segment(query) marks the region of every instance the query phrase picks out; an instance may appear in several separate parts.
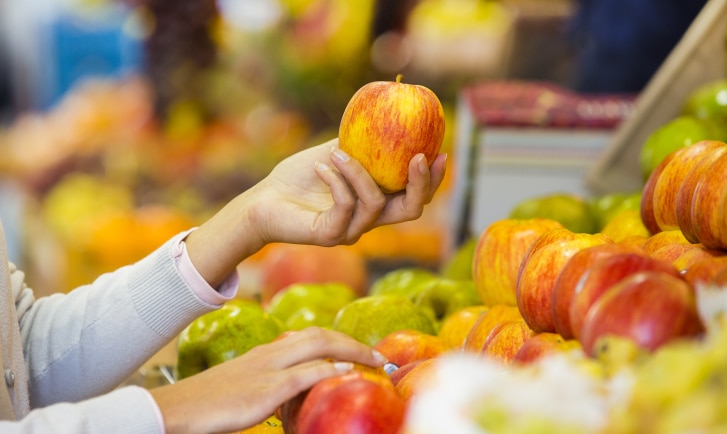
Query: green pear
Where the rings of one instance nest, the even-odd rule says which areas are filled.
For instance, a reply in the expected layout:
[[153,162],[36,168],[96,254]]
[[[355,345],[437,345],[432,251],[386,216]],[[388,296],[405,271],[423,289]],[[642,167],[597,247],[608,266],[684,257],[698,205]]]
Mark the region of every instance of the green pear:
[[352,287],[342,283],[306,283],[293,284],[276,293],[267,306],[266,311],[270,314],[284,322],[288,329],[299,330],[311,326],[317,326],[327,328],[331,328],[337,312],[345,305],[357,298],[357,294]]
[[466,240],[454,251],[453,255],[444,262],[440,270],[440,276],[455,279],[473,279],[472,268],[472,264],[477,241],[477,237],[471,237]]
[[217,310],[203,315],[194,321],[180,333],[178,340],[178,350],[176,372],[176,378],[182,379],[243,354],[255,346],[271,342],[285,331],[285,326],[281,321],[266,312],[259,303],[247,300],[234,300],[227,303]]
[[691,92],[687,98],[683,107],[683,114],[696,117],[702,119],[713,119],[724,122],[727,121],[727,79],[718,79],[701,85]]
[[392,270],[374,280],[369,289],[369,295],[377,296],[380,295],[389,295],[394,294],[403,296],[411,300],[415,300],[420,290],[420,285],[427,282],[432,279],[436,278],[436,274],[428,269],[417,267],[405,267]]
[[424,285],[415,302],[416,305],[422,307],[434,323],[437,331],[442,321],[451,314],[463,308],[475,305],[481,305],[482,301],[475,287],[473,280],[453,279],[441,277],[434,279]]
[[516,204],[511,210],[508,217],[514,219],[521,219],[544,218],[555,220],[559,222],[565,227],[570,230],[577,233],[595,233],[597,230],[597,220],[587,200],[579,195],[565,192],[560,192],[534,197],[523,200]]
[[387,294],[361,297],[344,306],[338,313],[334,322],[333,329],[342,332],[367,345],[373,346],[385,336],[394,331],[408,329],[419,331],[428,334],[435,334],[436,330],[431,318],[423,308],[414,304],[409,298],[401,295]]

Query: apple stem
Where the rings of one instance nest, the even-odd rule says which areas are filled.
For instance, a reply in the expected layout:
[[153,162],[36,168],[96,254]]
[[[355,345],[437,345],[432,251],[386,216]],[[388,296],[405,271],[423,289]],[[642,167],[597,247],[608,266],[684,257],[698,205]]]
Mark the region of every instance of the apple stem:
[[402,81],[403,75],[400,73],[396,75],[396,83],[401,83],[401,79]]

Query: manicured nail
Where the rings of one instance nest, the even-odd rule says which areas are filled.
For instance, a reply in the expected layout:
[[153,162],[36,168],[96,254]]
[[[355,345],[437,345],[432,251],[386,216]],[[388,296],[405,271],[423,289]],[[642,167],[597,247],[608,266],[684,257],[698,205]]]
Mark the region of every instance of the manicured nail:
[[338,362],[334,362],[333,364],[335,369],[340,372],[349,372],[353,370],[354,366],[352,362],[344,362],[340,361]]
[[334,146],[331,149],[332,156],[339,161],[344,162],[348,161],[350,157],[343,151],[339,148]]
[[417,164],[419,170],[422,175],[426,174],[428,170],[428,167],[426,159],[424,155],[423,154],[419,154],[417,158],[418,158]]
[[375,360],[382,365],[388,362],[388,359],[382,354],[378,351],[376,350],[372,350],[372,353]]
[[330,170],[330,166],[320,161],[317,161],[313,164],[315,164],[315,167],[321,170]]

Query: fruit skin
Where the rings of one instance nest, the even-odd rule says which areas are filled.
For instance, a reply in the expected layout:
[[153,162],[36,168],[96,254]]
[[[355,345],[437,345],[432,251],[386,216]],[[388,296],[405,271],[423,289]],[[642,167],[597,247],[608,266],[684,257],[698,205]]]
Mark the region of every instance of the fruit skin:
[[695,188],[691,206],[691,228],[693,236],[706,248],[727,250],[727,212],[724,208],[727,204],[727,152],[717,158],[699,180]]
[[416,305],[407,298],[399,295],[379,295],[358,298],[340,309],[334,321],[333,330],[340,331],[369,346],[374,346],[387,335],[397,330],[410,329],[419,331],[426,334],[435,335],[435,327],[431,319],[424,309]]
[[517,203],[510,211],[508,218],[522,220],[536,218],[544,218],[558,221],[566,228],[574,232],[593,233],[598,230],[598,220],[589,202],[585,200],[582,196],[570,193],[555,193],[547,195],[529,198]]
[[277,292],[295,283],[342,283],[348,285],[360,296],[365,294],[368,287],[368,270],[365,258],[355,250],[346,246],[325,247],[309,245],[287,244],[282,243],[271,245],[260,261],[261,301],[265,306]]
[[707,249],[700,246],[685,252],[672,262],[674,266],[687,283],[694,289],[698,285],[706,284],[712,281],[719,273],[727,268],[727,252],[721,250]]
[[662,231],[679,229],[677,218],[676,203],[678,192],[685,178],[689,172],[708,152],[727,145],[723,142],[710,140],[704,140],[674,151],[674,158],[665,166],[656,180],[653,193],[653,205],[654,215],[657,224]]
[[686,239],[692,243],[700,243],[693,229],[693,220],[692,213],[694,208],[693,201],[696,190],[700,180],[710,172],[712,164],[722,155],[727,152],[727,146],[721,146],[706,153],[692,168],[684,178],[681,185],[678,190],[676,198],[676,212],[677,224]]
[[481,314],[466,336],[462,345],[462,351],[469,353],[480,353],[485,342],[492,331],[497,325],[506,322],[518,320],[522,320],[522,316],[517,306],[500,304],[492,306],[485,312]]
[[681,115],[663,125],[649,135],[641,150],[640,155],[643,177],[647,179],[656,166],[669,154],[704,140],[721,140],[723,133],[716,123],[688,115]]
[[565,352],[581,348],[580,343],[574,339],[566,339],[557,333],[547,332],[536,334],[527,339],[518,350],[513,357],[511,361],[512,364],[527,365],[535,362],[545,356],[559,352]]
[[419,288],[418,295],[414,301],[416,305],[422,307],[432,319],[436,330],[438,331],[443,320],[453,313],[465,307],[481,304],[480,298],[476,290],[472,280],[458,280],[441,277],[435,277],[429,281],[421,284]]
[[417,362],[411,366],[404,366],[407,370],[403,376],[398,380],[395,386],[396,391],[405,401],[409,401],[417,392],[422,385],[428,380],[436,368],[437,358],[432,358]]
[[428,165],[432,164],[440,149],[444,138],[445,128],[445,118],[443,108],[437,96],[429,89],[424,86],[402,83],[400,73],[394,81],[377,81],[366,84],[356,91],[345,108],[339,128],[339,145],[341,149],[360,162],[384,192],[390,193],[399,191],[405,188],[408,178],[408,169],[410,161],[416,154],[423,153]]
[[562,224],[554,220],[537,218],[527,220],[505,219],[494,222],[487,226],[483,232],[479,235],[473,259],[473,281],[483,304],[490,306],[501,304],[516,305],[516,289],[518,270],[531,244],[542,234],[552,229],[563,228]]
[[299,410],[296,425],[297,434],[369,433],[396,434],[402,426],[406,409],[406,402],[395,390],[392,386],[388,387],[354,373],[324,379],[310,389]]
[[443,353],[447,350],[443,340],[437,336],[424,333],[414,330],[397,330],[390,333],[377,342],[374,348],[386,357],[388,361],[395,364],[400,367],[416,361],[436,357]]
[[646,240],[652,233],[644,224],[640,210],[626,209],[611,217],[608,223],[602,228],[601,233],[608,237],[616,243],[625,243],[634,244],[633,240]]
[[[688,97],[683,106],[683,114],[693,116],[700,119],[711,119],[720,122],[727,120],[727,102],[724,96],[727,92],[727,79],[720,79],[708,82],[696,88]],[[727,137],[720,139],[725,140]]]
[[500,323],[496,326],[489,335],[482,348],[481,355],[506,365],[510,364],[515,355],[526,341],[530,339],[535,333],[524,320],[517,320]]
[[694,296],[688,284],[678,277],[659,271],[644,271],[630,275],[611,288],[593,305],[584,321],[581,343],[585,352],[591,356],[599,338],[609,335],[615,335],[630,338],[640,347],[652,351],[677,338],[697,336],[705,330],[697,313]]
[[490,308],[480,304],[463,308],[453,313],[443,320],[439,330],[438,335],[443,341],[447,349],[452,349],[461,348],[469,332],[482,314]]
[[418,267],[402,267],[389,271],[375,279],[371,284],[368,291],[368,295],[372,296],[383,295],[402,295],[413,301],[418,297],[420,291],[425,287],[422,285],[438,277],[436,274],[427,269]]
[[297,283],[289,286],[276,293],[265,308],[268,313],[281,320],[290,330],[300,330],[310,326],[315,326],[327,328],[332,328],[333,322],[338,311],[344,306],[357,298],[355,291],[346,284],[338,283]]
[[583,277],[576,288],[569,310],[569,317],[573,336],[579,340],[582,336],[585,319],[595,302],[612,287],[627,277],[638,272],[647,271],[657,271],[677,277],[679,276],[678,271],[670,263],[653,258],[643,253],[636,252],[616,254],[600,259],[593,264],[590,270]]
[[667,165],[669,165],[675,156],[675,153],[670,153],[652,170],[647,178],[643,187],[640,205],[640,215],[643,225],[647,229],[649,234],[655,234],[662,231],[656,219],[654,207],[654,193],[657,181]]
[[271,342],[285,331],[285,327],[281,321],[265,312],[258,303],[253,301],[236,299],[227,303],[219,309],[201,316],[194,321],[181,332],[178,338],[178,352],[175,376],[180,380],[200,372],[210,367],[224,362],[245,353],[255,346]]
[[642,252],[641,248],[625,244],[607,243],[585,248],[575,253],[567,262],[560,273],[554,285],[551,304],[555,332],[565,339],[570,339],[574,337],[570,321],[570,307],[581,279],[599,259],[621,253]]
[[612,242],[608,238],[600,234],[569,233],[557,230],[547,232],[534,242],[522,264],[518,275],[516,297],[518,307],[524,319],[532,330],[536,332],[555,332],[555,326],[552,311],[552,304],[554,287],[562,269],[571,257],[580,250],[593,246]]

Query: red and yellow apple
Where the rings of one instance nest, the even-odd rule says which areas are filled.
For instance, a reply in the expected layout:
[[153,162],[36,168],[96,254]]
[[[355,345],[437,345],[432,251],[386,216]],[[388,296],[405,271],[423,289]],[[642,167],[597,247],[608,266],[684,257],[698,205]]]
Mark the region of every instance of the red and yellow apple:
[[484,305],[476,305],[463,308],[451,314],[444,319],[438,332],[438,336],[442,339],[447,349],[461,348],[469,332],[477,321],[481,314],[485,313],[489,308]]
[[698,181],[693,194],[691,206],[691,223],[690,228],[691,234],[696,240],[707,248],[716,249],[727,249],[727,192],[727,153],[722,153],[709,167]]
[[320,434],[348,432],[371,432],[396,434],[402,426],[406,409],[406,402],[396,391],[393,386],[389,386],[365,377],[357,372],[324,379],[312,387],[305,397],[297,414],[296,430],[297,434]]
[[366,84],[356,91],[349,101],[343,113],[339,128],[339,147],[362,164],[382,190],[386,192],[395,192],[404,189],[407,183],[409,163],[414,156],[421,153],[425,156],[428,166],[432,164],[440,149],[444,138],[445,128],[445,116],[440,100],[429,88],[419,85],[402,83],[400,73],[394,81],[377,81]]
[[553,308],[552,303],[554,287],[562,269],[571,257],[580,250],[597,245],[611,243],[610,239],[601,234],[569,233],[556,229],[542,235],[539,239],[534,242],[524,260],[519,271],[516,290],[517,305],[524,319],[532,330],[536,332],[555,332],[555,327],[552,312]]
[[421,360],[409,369],[406,372],[396,383],[395,389],[401,398],[408,402],[422,387],[426,387],[426,383],[431,379],[432,373],[436,368],[436,363],[440,359],[436,358]]
[[569,312],[571,303],[574,297],[578,284],[582,278],[598,260],[616,254],[632,252],[641,252],[642,248],[626,244],[612,243],[607,243],[588,247],[577,252],[567,261],[555,282],[552,297],[551,305],[555,332],[567,340],[574,337],[571,329]]
[[655,215],[654,206],[654,193],[657,181],[668,164],[676,157],[673,151],[660,161],[649,175],[642,190],[642,194],[640,206],[640,216],[643,224],[650,234],[655,234],[661,231]]
[[586,316],[594,303],[606,292],[612,287],[628,276],[643,271],[656,271],[671,275],[679,278],[679,273],[671,263],[658,260],[642,253],[622,253],[613,255],[600,259],[593,264],[590,270],[583,277],[576,288],[569,310],[569,315],[571,330],[575,338],[580,339],[582,335],[583,326]]
[[463,352],[472,353],[480,353],[485,342],[494,328],[499,324],[510,321],[521,320],[522,316],[517,306],[499,304],[491,307],[479,317],[468,333],[462,345]]
[[417,330],[404,329],[394,331],[385,336],[374,345],[374,348],[386,357],[390,362],[395,364],[400,367],[415,361],[436,357],[448,350],[444,342],[439,336],[423,333]]
[[580,340],[586,354],[592,355],[599,339],[606,336],[615,335],[633,340],[639,347],[652,351],[671,341],[680,338],[695,337],[703,333],[704,327],[697,312],[694,295],[690,287],[683,279],[661,271],[643,271],[628,276],[612,287],[594,303],[584,321]]
[[533,335],[522,344],[520,348],[513,357],[511,363],[515,364],[524,365],[533,363],[548,355],[560,352],[565,352],[581,348],[580,342],[574,339],[566,339],[557,333],[546,332]]
[[533,242],[544,233],[555,228],[563,228],[562,224],[554,220],[537,218],[527,220],[505,219],[494,222],[487,226],[479,236],[475,249],[473,260],[473,281],[483,303],[487,306],[492,306],[500,304],[516,306],[516,287],[518,270],[528,250]]
[[707,152],[687,173],[678,189],[676,199],[676,216],[678,226],[683,233],[686,239],[692,243],[699,243],[692,227],[692,219],[693,201],[694,195],[701,178],[708,175],[715,176],[710,174],[712,164],[722,155],[727,152],[727,146],[720,146]]
[[[679,229],[677,217],[676,201],[678,192],[689,172],[703,158],[715,149],[726,146],[726,144],[720,141],[704,140],[674,151],[672,159],[663,169],[656,180],[653,193],[653,208],[656,221],[661,231]],[[710,177],[715,176],[710,173]]]
[[517,320],[500,323],[494,328],[484,343],[480,354],[488,359],[496,361],[506,365],[510,364],[515,355],[525,342],[535,334],[524,320]]
[[670,229],[666,230],[663,230],[647,238],[642,245],[642,248],[647,255],[651,255],[658,250],[666,246],[677,244],[683,244],[688,245],[692,244],[685,237],[681,230],[677,229]]

